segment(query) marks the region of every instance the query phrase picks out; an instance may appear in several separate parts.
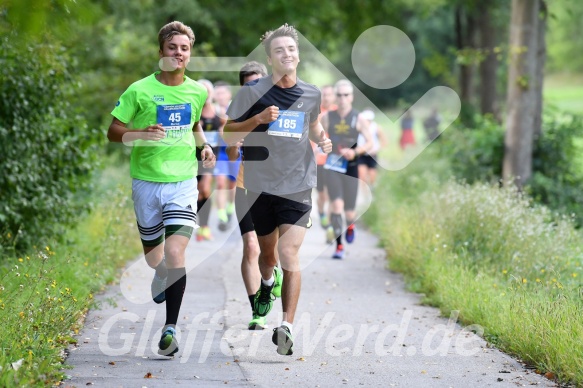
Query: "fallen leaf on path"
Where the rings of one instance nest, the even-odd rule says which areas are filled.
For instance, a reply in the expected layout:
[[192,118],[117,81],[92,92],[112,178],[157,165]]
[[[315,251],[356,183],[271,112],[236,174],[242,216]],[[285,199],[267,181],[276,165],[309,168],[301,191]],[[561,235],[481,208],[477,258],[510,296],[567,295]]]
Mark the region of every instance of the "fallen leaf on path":
[[144,377],[145,378],[149,378],[147,379],[153,378],[153,376],[149,371]]

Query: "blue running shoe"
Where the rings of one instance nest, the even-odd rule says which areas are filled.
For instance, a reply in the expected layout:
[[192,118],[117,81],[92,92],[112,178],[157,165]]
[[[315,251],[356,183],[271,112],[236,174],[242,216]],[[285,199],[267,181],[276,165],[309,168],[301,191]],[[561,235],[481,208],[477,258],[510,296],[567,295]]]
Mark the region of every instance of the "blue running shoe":
[[340,245],[342,244],[338,245],[336,250],[332,257],[334,259],[343,259],[344,257],[344,249],[342,245]]
[[353,243],[353,242],[355,238],[355,225],[353,224],[351,224],[347,229],[345,234],[346,242],[350,244]]
[[169,357],[174,355],[178,350],[178,344],[176,338],[176,331],[173,327],[168,327],[163,333],[159,342],[158,347],[159,347],[158,352],[159,355],[167,356]]

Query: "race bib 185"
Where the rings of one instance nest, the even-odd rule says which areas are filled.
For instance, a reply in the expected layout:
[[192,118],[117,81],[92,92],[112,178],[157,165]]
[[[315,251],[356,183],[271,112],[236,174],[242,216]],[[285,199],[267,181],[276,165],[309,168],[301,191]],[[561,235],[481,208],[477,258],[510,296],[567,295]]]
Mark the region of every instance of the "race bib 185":
[[301,138],[303,132],[305,112],[282,110],[279,114],[278,119],[270,124],[267,131],[268,135],[288,137],[297,138]]

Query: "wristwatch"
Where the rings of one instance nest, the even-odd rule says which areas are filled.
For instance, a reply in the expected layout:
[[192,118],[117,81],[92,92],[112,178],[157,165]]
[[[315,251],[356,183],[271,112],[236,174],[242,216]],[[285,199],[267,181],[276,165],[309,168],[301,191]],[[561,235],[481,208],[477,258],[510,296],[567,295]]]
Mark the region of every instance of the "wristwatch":
[[212,145],[210,143],[206,142],[204,142],[201,147],[202,148],[204,148],[207,144],[211,149],[212,147]]

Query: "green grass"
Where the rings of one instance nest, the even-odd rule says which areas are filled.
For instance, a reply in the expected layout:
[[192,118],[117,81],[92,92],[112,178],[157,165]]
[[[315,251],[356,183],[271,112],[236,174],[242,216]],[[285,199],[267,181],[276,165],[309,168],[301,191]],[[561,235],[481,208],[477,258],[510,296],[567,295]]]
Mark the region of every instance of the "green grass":
[[62,380],[64,349],[76,340],[72,336],[80,329],[84,315],[93,302],[93,295],[115,280],[119,269],[128,259],[139,253],[140,248],[133,220],[133,213],[130,202],[128,168],[106,169],[100,178],[99,189],[88,200],[95,202],[95,208],[78,226],[67,235],[65,244],[52,244],[37,247],[24,256],[4,258],[0,270],[0,310],[3,318],[0,322],[0,368],[0,387],[37,386],[51,386]]
[[425,303],[439,307],[446,317],[453,310],[459,310],[459,319],[464,325],[475,324],[484,327],[484,336],[490,343],[528,363],[542,373],[551,372],[562,382],[583,385],[583,303],[581,292],[583,273],[583,236],[574,228],[570,219],[554,214],[509,190],[483,184],[467,185],[449,180],[446,162],[436,160],[430,149],[403,171],[382,173],[375,194],[382,193],[382,201],[374,202],[364,218],[381,237],[381,242],[386,249],[390,268],[403,273],[411,289],[425,294]]
[[545,104],[548,103],[554,105],[561,110],[567,111],[573,113],[583,113],[583,75],[573,74],[557,74],[553,75],[547,76],[545,80],[543,95]]

